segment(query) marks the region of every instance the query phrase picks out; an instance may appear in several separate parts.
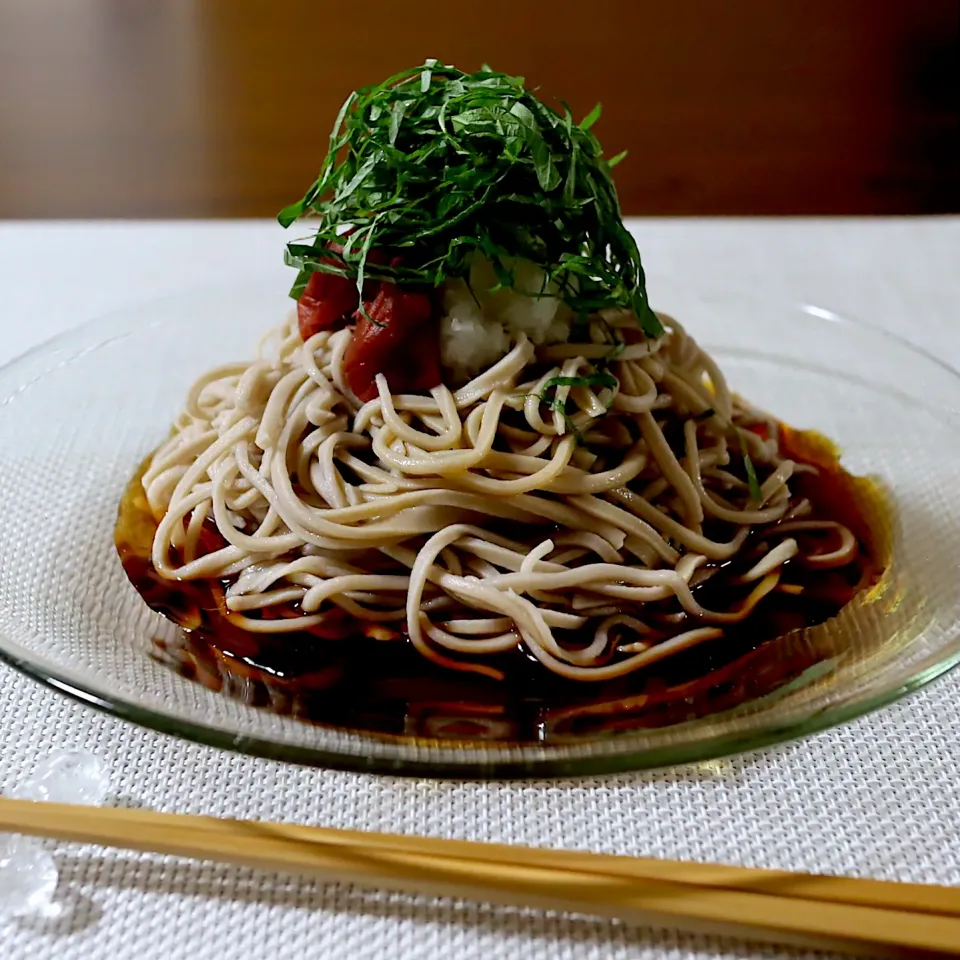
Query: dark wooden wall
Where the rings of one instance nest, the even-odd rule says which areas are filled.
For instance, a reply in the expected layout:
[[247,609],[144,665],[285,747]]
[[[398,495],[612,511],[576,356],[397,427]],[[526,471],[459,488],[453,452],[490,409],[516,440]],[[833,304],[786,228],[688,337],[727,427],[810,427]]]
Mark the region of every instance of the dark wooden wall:
[[581,115],[600,99],[606,108],[598,131],[610,154],[629,147],[631,156],[617,171],[624,209],[635,214],[906,213],[958,210],[957,0],[464,0],[321,2],[314,0],[0,0],[0,217],[267,216],[298,195],[315,174],[336,109],[349,90],[432,56],[468,69],[487,61],[496,68],[523,74],[548,98],[565,97]]

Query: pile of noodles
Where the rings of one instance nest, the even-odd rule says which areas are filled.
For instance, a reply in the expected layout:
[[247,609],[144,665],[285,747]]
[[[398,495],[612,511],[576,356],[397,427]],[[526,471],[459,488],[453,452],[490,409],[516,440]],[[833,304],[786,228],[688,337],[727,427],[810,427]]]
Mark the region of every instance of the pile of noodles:
[[[665,336],[648,340],[628,311],[608,311],[575,330],[569,342],[536,347],[522,335],[503,358],[461,387],[438,386],[427,395],[392,395],[383,376],[378,377],[379,396],[361,406],[343,381],[343,356],[352,331],[321,332],[303,344],[293,320],[266,337],[256,361],[213,369],[193,386],[170,439],[155,453],[142,482],[158,525],[151,558],[158,573],[168,579],[209,579],[225,585],[225,614],[239,628],[276,635],[321,626],[335,611],[367,626],[367,635],[384,639],[407,636],[419,653],[442,666],[502,677],[495,655],[522,647],[552,672],[581,681],[616,677],[723,634],[724,625],[744,619],[780,581],[781,572],[809,531],[823,531],[827,544],[803,559],[809,566],[838,567],[856,558],[857,540],[839,523],[814,518],[809,501],[791,496],[789,483],[795,471],[815,469],[780,457],[777,423],[732,395],[716,365],[674,319],[664,316]],[[738,599],[722,609],[704,609],[695,589],[758,537],[763,548],[737,573]],[[666,603],[676,606],[673,632],[646,616]],[[219,536],[212,551],[204,534],[214,525]]]

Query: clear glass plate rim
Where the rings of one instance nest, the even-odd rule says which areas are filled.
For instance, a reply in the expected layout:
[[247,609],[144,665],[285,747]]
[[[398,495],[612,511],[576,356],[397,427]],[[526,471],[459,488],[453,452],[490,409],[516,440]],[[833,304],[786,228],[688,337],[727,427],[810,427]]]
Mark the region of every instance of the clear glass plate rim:
[[527,757],[505,760],[484,758],[480,752],[465,761],[438,758],[421,760],[410,756],[378,755],[371,757],[236,734],[138,706],[122,697],[103,695],[72,682],[54,670],[40,669],[35,662],[14,655],[0,643],[0,661],[47,687],[83,705],[150,730],[185,739],[206,746],[230,750],[260,758],[359,773],[464,780],[521,779],[555,779],[593,776],[654,769],[712,760],[749,751],[755,751],[808,737],[857,719],[896,702],[930,684],[960,665],[960,651],[908,678],[899,685],[845,707],[824,710],[793,724],[768,724],[748,731],[632,752],[628,750],[562,757]]

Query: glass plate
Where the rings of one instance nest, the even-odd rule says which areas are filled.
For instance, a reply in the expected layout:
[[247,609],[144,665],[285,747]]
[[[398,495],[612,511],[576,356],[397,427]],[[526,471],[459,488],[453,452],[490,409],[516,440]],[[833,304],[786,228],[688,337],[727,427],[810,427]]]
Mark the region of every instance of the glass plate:
[[459,777],[563,776],[649,767],[709,758],[812,733],[887,704],[945,672],[960,660],[960,592],[956,589],[960,550],[960,514],[953,497],[960,469],[960,377],[954,371],[893,336],[811,306],[758,302],[742,295],[696,291],[685,283],[655,282],[656,304],[671,313],[716,357],[734,389],[795,427],[819,430],[839,443],[847,470],[878,477],[893,495],[894,562],[883,588],[861,615],[833,620],[821,645],[804,640],[809,657],[798,670],[769,678],[771,662],[754,664],[733,685],[763,695],[739,704],[718,694],[706,710],[695,704],[647,717],[637,729],[524,746],[494,741],[390,738],[323,727],[251,706],[190,681],[150,657],[154,639],[171,634],[172,626],[148,609],[127,580],[114,550],[113,532],[118,500],[136,465],[164,438],[192,380],[209,367],[251,357],[259,338],[291,306],[271,279],[152,304],[102,319],[39,347],[0,370],[0,475],[6,511],[0,530],[0,657],[31,676],[78,700],[152,728],[215,746],[297,762],[380,772]]

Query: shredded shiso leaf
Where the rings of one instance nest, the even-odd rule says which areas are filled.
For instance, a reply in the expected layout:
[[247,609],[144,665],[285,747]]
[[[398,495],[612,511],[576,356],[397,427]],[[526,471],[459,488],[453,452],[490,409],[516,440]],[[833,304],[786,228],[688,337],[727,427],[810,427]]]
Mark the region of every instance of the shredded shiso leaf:
[[361,289],[366,279],[393,281],[402,286],[435,287],[452,278],[467,278],[473,256],[487,257],[496,272],[497,288],[514,286],[513,264],[523,259],[537,264],[556,287],[556,294],[581,316],[609,307],[633,309],[646,336],[659,337],[664,329],[649,304],[638,246],[624,225],[610,169],[623,155],[607,160],[591,128],[600,116],[599,104],[578,124],[564,103],[562,115],[543,103],[518,78],[484,68],[472,75],[429,59],[426,64],[350,94],[336,119],[320,174],[301,200],[285,208],[277,217],[285,227],[308,215],[320,218],[313,237],[287,245],[285,261],[299,270],[290,296],[299,298],[313,270],[354,278]]

